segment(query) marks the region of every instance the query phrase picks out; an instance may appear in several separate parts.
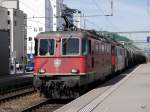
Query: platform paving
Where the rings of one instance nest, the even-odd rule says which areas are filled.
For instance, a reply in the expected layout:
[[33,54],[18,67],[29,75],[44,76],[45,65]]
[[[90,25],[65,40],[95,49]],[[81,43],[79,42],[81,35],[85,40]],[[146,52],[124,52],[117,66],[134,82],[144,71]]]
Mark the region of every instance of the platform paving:
[[144,64],[139,66],[130,73],[129,74],[125,74],[125,77],[114,85],[108,86],[100,87],[91,91],[83,96],[82,96],[74,101],[55,111],[56,112],[150,112],[150,64]]

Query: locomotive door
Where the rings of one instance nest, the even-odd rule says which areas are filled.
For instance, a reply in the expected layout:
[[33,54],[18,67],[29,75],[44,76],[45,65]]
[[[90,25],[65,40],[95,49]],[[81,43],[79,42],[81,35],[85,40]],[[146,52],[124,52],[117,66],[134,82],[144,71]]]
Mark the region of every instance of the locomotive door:
[[[87,68],[88,72],[92,72],[94,65],[94,59],[92,49],[92,45],[91,40],[86,39],[82,39],[82,53],[84,55],[87,57]],[[83,51],[86,51],[85,54]],[[85,48],[85,46],[86,46],[86,47]]]

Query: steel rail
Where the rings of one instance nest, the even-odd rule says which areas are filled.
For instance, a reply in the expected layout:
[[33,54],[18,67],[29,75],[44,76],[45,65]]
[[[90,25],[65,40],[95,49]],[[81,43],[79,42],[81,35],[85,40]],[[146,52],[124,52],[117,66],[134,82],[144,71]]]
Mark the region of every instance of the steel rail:
[[30,94],[35,92],[34,88],[28,88],[30,89],[21,90],[10,93],[9,93],[5,95],[0,96],[0,103],[14,98],[15,97],[17,97],[25,95]]

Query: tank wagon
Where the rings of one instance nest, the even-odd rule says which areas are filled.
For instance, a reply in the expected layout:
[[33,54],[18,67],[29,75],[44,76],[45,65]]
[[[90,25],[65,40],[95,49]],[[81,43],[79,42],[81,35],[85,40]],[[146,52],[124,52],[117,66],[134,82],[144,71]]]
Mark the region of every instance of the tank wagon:
[[[111,74],[117,72],[121,71],[126,68],[142,62],[144,57],[140,57],[141,55],[136,52],[136,53],[128,48],[126,48],[122,45],[115,41],[108,39],[101,35],[96,34],[91,31],[58,31],[56,32],[47,32],[41,33],[36,37],[35,42],[35,55],[34,82],[34,86],[40,90],[44,95],[54,99],[60,99],[73,98],[77,97],[81,94],[81,90],[94,82],[105,79],[107,77]],[[136,61],[140,59],[142,60],[140,62]]]

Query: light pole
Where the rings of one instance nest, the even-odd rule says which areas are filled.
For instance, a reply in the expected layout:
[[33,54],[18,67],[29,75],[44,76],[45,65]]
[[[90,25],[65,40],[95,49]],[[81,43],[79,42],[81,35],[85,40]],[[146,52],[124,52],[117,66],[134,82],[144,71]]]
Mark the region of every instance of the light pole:
[[113,11],[114,5],[113,0],[111,0],[111,16],[113,16]]
[[32,45],[32,37],[29,37],[29,40],[31,45],[30,54],[30,58],[32,54],[33,53],[32,50],[33,46]]

